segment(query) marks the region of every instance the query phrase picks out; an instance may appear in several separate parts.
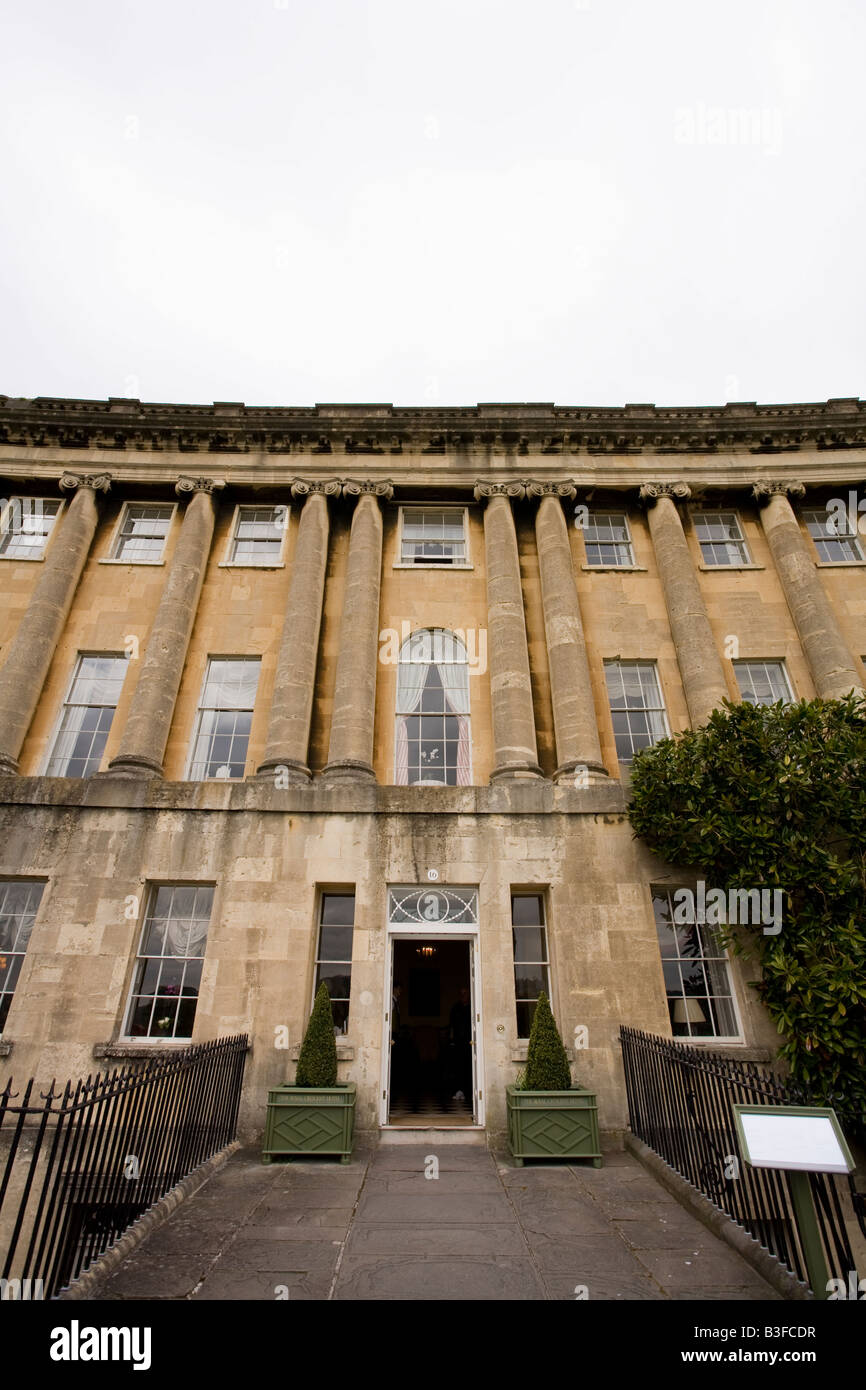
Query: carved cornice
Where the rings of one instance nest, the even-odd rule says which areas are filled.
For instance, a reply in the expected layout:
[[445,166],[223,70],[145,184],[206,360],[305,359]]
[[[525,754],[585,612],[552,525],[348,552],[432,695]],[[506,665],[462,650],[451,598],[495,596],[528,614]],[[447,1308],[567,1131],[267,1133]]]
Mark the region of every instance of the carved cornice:
[[662,497],[670,497],[674,502],[687,500],[692,496],[691,488],[685,482],[680,481],[676,482],[652,482],[642,484],[639,489],[639,501],[646,506],[652,506]]
[[64,491],[73,491],[79,488],[88,488],[98,492],[107,493],[110,489],[112,478],[110,473],[96,473],[79,475],[74,473],[64,472],[59,481],[59,487]]
[[202,492],[210,494],[216,489],[222,489],[225,485],[223,480],[208,477],[181,475],[176,482],[175,490],[178,495],[186,493]]
[[406,453],[519,457],[531,452],[546,456],[717,453],[736,450],[773,455],[802,449],[837,450],[866,447],[866,402],[852,397],[819,403],[768,405],[744,402],[717,407],[657,407],[649,404],[618,407],[559,407],[549,403],[497,403],[463,407],[395,407],[389,404],[353,405],[324,404],[307,408],[253,407],[231,402],[196,405],[148,403],[125,399],[102,401],[49,398],[22,399],[0,396],[0,445],[122,451],[371,456]]
[[339,497],[343,490],[343,484],[340,479],[318,480],[311,480],[299,478],[294,478],[291,484],[291,493],[294,498],[302,498],[312,494],[321,494],[327,497]]
[[342,496],[347,497],[357,497],[363,495],[372,495],[389,501],[393,496],[394,486],[390,480],[379,481],[373,480],[344,480],[342,484]]
[[780,495],[800,499],[804,497],[806,490],[804,484],[798,481],[760,479],[753,485],[752,493],[760,505],[766,504],[773,495]]

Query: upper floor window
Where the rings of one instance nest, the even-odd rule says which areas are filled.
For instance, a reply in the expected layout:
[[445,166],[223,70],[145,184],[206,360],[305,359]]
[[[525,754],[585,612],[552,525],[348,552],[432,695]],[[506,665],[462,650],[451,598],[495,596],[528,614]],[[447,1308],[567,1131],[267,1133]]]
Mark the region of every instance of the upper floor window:
[[461,508],[402,507],[401,512],[401,542],[400,563],[406,565],[465,566],[467,562],[466,523],[466,510]]
[[202,968],[213,903],[214,887],[198,885],[159,885],[151,889],[130,998],[125,1031],[127,1036],[191,1039],[201,981]]
[[98,771],[128,666],[126,657],[112,654],[83,654],[79,657],[44,775],[66,777],[86,777]]
[[697,912],[684,911],[678,890],[655,886],[652,890],[653,905],[663,970],[672,1034],[680,1038],[738,1039],[740,1032],[736,1013],[728,956],[715,931],[710,925],[679,920],[688,916],[697,917]]
[[543,991],[550,1001],[549,967],[543,894],[512,894],[512,932],[518,1038],[528,1038],[539,996]]
[[210,658],[199,707],[193,744],[188,780],[225,779],[239,779],[244,777],[253,714],[260,669],[260,658]]
[[286,505],[271,506],[239,506],[236,510],[227,559],[227,563],[239,566],[260,566],[279,565],[282,557],[283,542],[287,527],[289,510]]
[[173,504],[150,504],[126,503],[113,547],[111,558],[131,563],[158,563],[162,558],[165,542],[175,508]]
[[793,698],[783,662],[750,661],[738,660],[733,663],[742,700],[753,705],[768,705],[781,701],[788,702]]
[[465,645],[455,634],[443,629],[419,629],[408,637],[401,647],[398,670],[396,736],[395,781],[397,785],[469,785],[471,781],[469,670]]
[[618,759],[622,762],[630,762],[635,752],[653,745],[669,734],[665,709],[655,664],[651,662],[629,662],[609,661],[604,664]]
[[838,514],[827,509],[803,511],[803,518],[821,560],[826,563],[839,563],[864,560],[864,552],[856,530],[856,521],[852,527],[852,519],[846,514]]
[[693,522],[700,545],[704,565],[717,567],[746,565],[750,563],[750,557],[737,514],[733,512],[695,512],[693,516]]
[[628,568],[634,567],[634,556],[627,515],[623,513],[591,511],[583,530],[587,563],[591,567],[605,567]]
[[324,980],[330,995],[335,1035],[345,1035],[348,1030],[355,900],[354,893],[322,893],[314,994]]
[[62,505],[62,500],[28,497],[13,497],[4,505],[0,514],[0,557],[10,559],[38,560],[42,558],[48,540]]
[[4,1028],[45,884],[20,881],[0,881],[0,1034]]

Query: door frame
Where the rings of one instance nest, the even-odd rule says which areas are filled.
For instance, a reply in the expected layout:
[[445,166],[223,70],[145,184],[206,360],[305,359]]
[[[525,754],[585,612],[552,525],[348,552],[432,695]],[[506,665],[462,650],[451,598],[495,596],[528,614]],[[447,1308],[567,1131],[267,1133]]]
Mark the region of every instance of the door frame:
[[437,927],[432,923],[413,927],[388,925],[386,933],[382,1021],[382,1062],[380,1083],[379,1120],[381,1128],[389,1128],[388,1115],[390,1104],[391,1021],[390,1017],[393,986],[394,951],[393,944],[395,940],[443,940],[464,941],[469,944],[468,958],[469,982],[473,1013],[473,1124],[464,1128],[484,1129],[485,1125],[486,1098],[484,1083],[480,935],[477,927]]

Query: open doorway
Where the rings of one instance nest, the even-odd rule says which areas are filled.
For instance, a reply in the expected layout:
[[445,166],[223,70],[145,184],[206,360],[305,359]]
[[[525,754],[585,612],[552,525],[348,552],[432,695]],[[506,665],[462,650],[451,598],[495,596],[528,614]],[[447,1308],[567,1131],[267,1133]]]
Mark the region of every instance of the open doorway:
[[402,1126],[455,1126],[476,1124],[474,1093],[474,1024],[469,940],[429,939],[394,939],[391,1021],[392,1038],[388,1102],[388,1124]]

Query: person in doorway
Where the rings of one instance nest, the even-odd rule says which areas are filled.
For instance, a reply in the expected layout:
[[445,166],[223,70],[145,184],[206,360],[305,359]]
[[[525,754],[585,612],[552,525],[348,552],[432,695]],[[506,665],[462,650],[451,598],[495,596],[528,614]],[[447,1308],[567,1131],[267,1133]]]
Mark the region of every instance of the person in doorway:
[[450,1034],[453,1051],[456,1087],[452,1100],[471,1100],[472,1092],[472,1058],[471,1051],[472,1033],[471,998],[469,988],[461,987],[458,998],[450,1012]]

